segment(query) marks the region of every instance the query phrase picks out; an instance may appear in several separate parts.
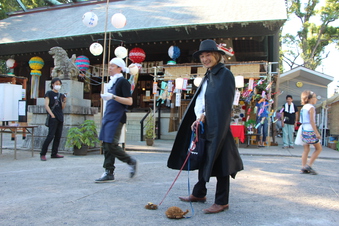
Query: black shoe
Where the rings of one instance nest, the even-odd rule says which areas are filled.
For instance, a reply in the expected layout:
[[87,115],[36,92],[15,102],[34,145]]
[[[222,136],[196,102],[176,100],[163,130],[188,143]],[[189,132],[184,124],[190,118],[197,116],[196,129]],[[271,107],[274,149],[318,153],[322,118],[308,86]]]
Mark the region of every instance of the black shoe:
[[310,173],[306,168],[302,168],[300,172],[302,174],[309,174]]
[[114,176],[113,172],[108,171],[110,170],[105,170],[105,171],[100,178],[95,180],[96,183],[113,182],[114,180]]
[[317,172],[311,168],[311,167],[307,165],[305,168],[308,172],[309,170],[309,173],[313,175],[317,175]]
[[137,168],[137,162],[136,160],[131,158],[130,163],[128,164],[130,168],[130,178],[133,178],[135,176]]

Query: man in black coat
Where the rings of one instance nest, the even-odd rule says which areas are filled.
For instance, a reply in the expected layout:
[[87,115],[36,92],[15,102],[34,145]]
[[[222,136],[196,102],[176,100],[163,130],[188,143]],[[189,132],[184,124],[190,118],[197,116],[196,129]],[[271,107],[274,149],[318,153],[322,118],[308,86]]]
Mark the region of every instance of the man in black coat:
[[185,161],[190,142],[191,131],[200,121],[204,123],[205,133],[204,132],[205,143],[203,159],[199,167],[199,180],[194,187],[192,194],[188,197],[179,197],[181,201],[201,202],[205,202],[207,193],[206,184],[209,180],[211,176],[217,176],[217,181],[215,199],[214,204],[209,208],[204,210],[205,213],[217,213],[229,208],[228,202],[229,196],[229,185],[230,175],[235,179],[237,172],[243,169],[243,164],[230,129],[232,107],[235,91],[235,82],[233,74],[222,64],[224,52],[218,49],[216,43],[212,40],[205,40],[201,42],[199,50],[192,55],[196,58],[199,58],[203,66],[207,68],[206,74],[188,107],[184,115],[175,140],[168,162],[168,167],[174,169],[180,169]]

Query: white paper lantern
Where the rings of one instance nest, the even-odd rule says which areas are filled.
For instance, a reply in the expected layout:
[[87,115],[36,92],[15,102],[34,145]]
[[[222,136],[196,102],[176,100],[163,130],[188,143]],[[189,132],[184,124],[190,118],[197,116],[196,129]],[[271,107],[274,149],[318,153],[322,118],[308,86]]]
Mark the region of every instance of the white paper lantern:
[[178,89],[182,90],[183,86],[183,81],[184,83],[183,78],[176,78],[175,82],[176,88],[177,89]]
[[235,84],[236,88],[243,88],[244,86],[244,77],[242,76],[236,76],[235,79]]
[[129,69],[129,74],[133,75],[137,75],[139,71],[139,69],[137,65],[133,64],[132,64],[128,67]]
[[196,77],[193,82],[196,87],[200,87],[199,86],[202,80],[202,77]]
[[6,65],[8,68],[12,68],[14,66],[15,62],[15,60],[13,59],[9,59],[6,61]]
[[118,13],[114,14],[111,18],[111,22],[114,27],[120,29],[118,28],[123,28],[126,24],[127,21],[125,16],[121,13]]
[[127,55],[127,49],[125,47],[121,46],[120,46],[116,48],[114,52],[116,56],[116,57],[124,59],[122,58],[125,58]]
[[92,43],[90,46],[90,51],[94,56],[98,56],[98,55],[102,54],[103,50],[103,46],[99,43]]
[[95,13],[91,12],[88,12],[83,15],[82,20],[83,24],[87,26],[88,27],[95,27],[97,25],[98,21],[98,17]]

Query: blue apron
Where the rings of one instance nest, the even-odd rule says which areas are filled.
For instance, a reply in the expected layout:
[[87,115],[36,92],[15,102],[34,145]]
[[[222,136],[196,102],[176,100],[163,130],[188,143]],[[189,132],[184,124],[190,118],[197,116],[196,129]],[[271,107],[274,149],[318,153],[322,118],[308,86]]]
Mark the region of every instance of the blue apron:
[[[107,101],[105,113],[102,122],[101,130],[100,132],[99,139],[107,143],[113,143],[114,136],[116,132],[116,129],[120,122],[126,110],[126,106],[112,99]],[[112,87],[107,91],[112,94],[116,95],[116,85],[123,78],[119,78]]]

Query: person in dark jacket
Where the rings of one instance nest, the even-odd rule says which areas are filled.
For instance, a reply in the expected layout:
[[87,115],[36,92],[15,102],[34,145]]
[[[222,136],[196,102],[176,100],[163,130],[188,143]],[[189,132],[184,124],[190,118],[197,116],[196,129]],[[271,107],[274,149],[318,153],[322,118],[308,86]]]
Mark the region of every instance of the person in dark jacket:
[[294,134],[295,128],[298,122],[298,107],[293,103],[293,99],[291,95],[287,95],[286,98],[286,102],[282,107],[285,109],[282,111],[281,118],[283,134],[283,149],[294,149]]
[[132,105],[133,101],[131,94],[131,86],[127,79],[123,78],[122,72],[128,72],[128,68],[126,68],[125,62],[120,58],[114,58],[110,61],[109,68],[110,81],[108,84],[108,91],[100,96],[106,101],[106,107],[102,123],[99,139],[103,141],[103,148],[105,159],[103,165],[105,171],[100,178],[95,180],[96,183],[109,182],[114,181],[115,157],[121,161],[127,163],[130,167],[130,178],[135,177],[137,161],[125,152],[118,144],[123,126],[126,122],[126,109],[128,105]]
[[52,150],[51,154],[51,158],[63,158],[64,156],[58,154],[58,149],[62,133],[63,127],[64,116],[63,111],[66,105],[66,95],[59,92],[61,88],[62,82],[59,78],[53,78],[51,82],[51,86],[50,86],[52,90],[47,91],[45,95],[45,108],[50,117],[48,124],[49,129],[48,134],[42,146],[42,149],[40,153],[40,157],[41,161],[47,161],[46,154],[48,150],[48,147],[52,140],[53,140]]
[[205,202],[207,193],[206,184],[209,180],[211,176],[216,176],[217,181],[214,205],[204,210],[205,213],[217,213],[229,208],[229,189],[230,175],[235,179],[237,172],[243,170],[243,164],[230,129],[232,107],[235,91],[235,80],[233,74],[222,64],[224,52],[218,49],[216,43],[212,40],[205,40],[201,42],[199,50],[192,55],[196,58],[199,58],[203,66],[207,68],[205,76],[188,106],[181,123],[167,163],[168,167],[174,169],[180,169],[186,158],[190,143],[191,130],[201,122],[203,122],[205,131],[204,136],[205,140],[204,155],[199,167],[198,180],[193,189],[192,194],[188,197],[179,197],[180,200],[188,202]]

